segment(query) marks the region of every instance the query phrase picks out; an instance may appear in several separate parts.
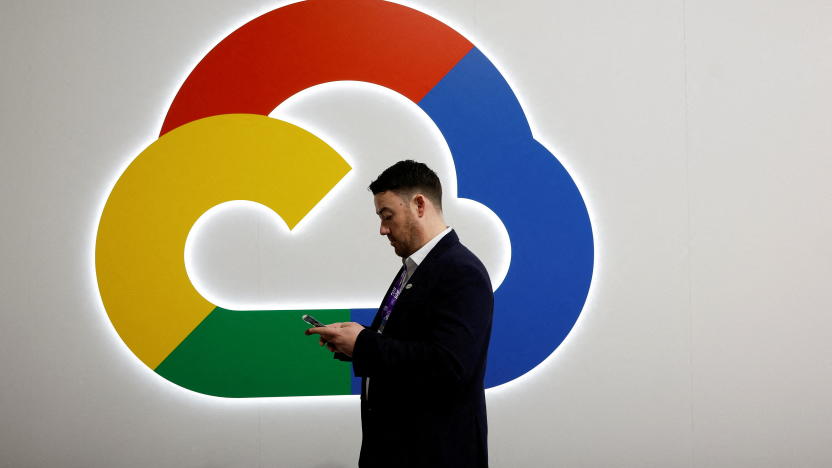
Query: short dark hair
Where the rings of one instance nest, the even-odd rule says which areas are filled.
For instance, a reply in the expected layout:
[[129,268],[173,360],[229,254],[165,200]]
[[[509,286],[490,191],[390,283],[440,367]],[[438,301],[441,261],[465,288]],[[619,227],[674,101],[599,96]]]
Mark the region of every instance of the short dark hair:
[[420,192],[433,202],[441,212],[442,189],[440,181],[436,173],[423,163],[412,160],[404,160],[396,163],[385,170],[369,185],[369,189],[374,195],[387,191],[392,191],[400,195]]

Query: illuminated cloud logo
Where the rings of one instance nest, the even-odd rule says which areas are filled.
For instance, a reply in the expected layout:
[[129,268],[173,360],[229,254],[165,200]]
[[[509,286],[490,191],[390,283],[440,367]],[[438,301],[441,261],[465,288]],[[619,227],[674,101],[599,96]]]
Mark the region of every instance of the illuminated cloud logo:
[[[196,222],[209,210],[232,200],[249,200],[276,212],[291,231],[354,169],[330,144],[302,127],[269,116],[275,108],[302,91],[330,82],[355,81],[379,85],[408,99],[429,117],[446,141],[451,154],[458,197],[500,219],[511,242],[511,265],[496,282],[494,319],[486,385],[491,388],[523,375],[550,355],[574,325],[587,297],[593,266],[593,239],[587,210],[575,183],[557,159],[534,139],[520,104],[500,72],[471,42],[446,25],[411,8],[378,0],[314,0],[285,6],[254,19],[225,38],[200,61],[179,90],[166,116],[159,139],[142,152],[118,179],[103,209],[96,240],[96,274],[104,306],[117,332],[137,357],[166,379],[191,390],[216,396],[239,397],[357,394],[359,389],[348,367],[309,342],[297,310],[234,310],[218,307],[194,288],[183,260],[186,241]],[[345,302],[310,312],[323,321],[370,321],[375,310]]]

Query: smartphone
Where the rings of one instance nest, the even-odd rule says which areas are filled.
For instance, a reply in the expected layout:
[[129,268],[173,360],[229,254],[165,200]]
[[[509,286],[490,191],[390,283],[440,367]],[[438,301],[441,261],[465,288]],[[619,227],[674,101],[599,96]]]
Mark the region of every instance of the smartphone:
[[312,316],[307,314],[302,315],[302,320],[306,322],[310,325],[314,327],[325,327],[326,325],[322,323]]

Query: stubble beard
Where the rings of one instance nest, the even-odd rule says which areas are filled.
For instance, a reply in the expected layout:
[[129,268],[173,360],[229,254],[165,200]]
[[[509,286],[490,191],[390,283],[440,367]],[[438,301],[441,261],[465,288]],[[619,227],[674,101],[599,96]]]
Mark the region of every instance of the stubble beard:
[[413,246],[413,238],[415,222],[411,217],[408,217],[403,232],[407,237],[406,239],[393,239],[396,243],[394,246],[394,250],[397,255],[403,259],[408,257],[414,253]]

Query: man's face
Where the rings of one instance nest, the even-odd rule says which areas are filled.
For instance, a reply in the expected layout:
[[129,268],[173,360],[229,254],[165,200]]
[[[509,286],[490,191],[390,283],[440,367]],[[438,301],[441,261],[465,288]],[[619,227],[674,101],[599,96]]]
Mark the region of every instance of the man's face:
[[397,194],[391,191],[386,191],[374,195],[374,200],[376,212],[380,219],[380,227],[379,234],[387,237],[398,256],[405,258],[411,255],[416,249],[414,248],[416,235],[416,218],[410,203]]

